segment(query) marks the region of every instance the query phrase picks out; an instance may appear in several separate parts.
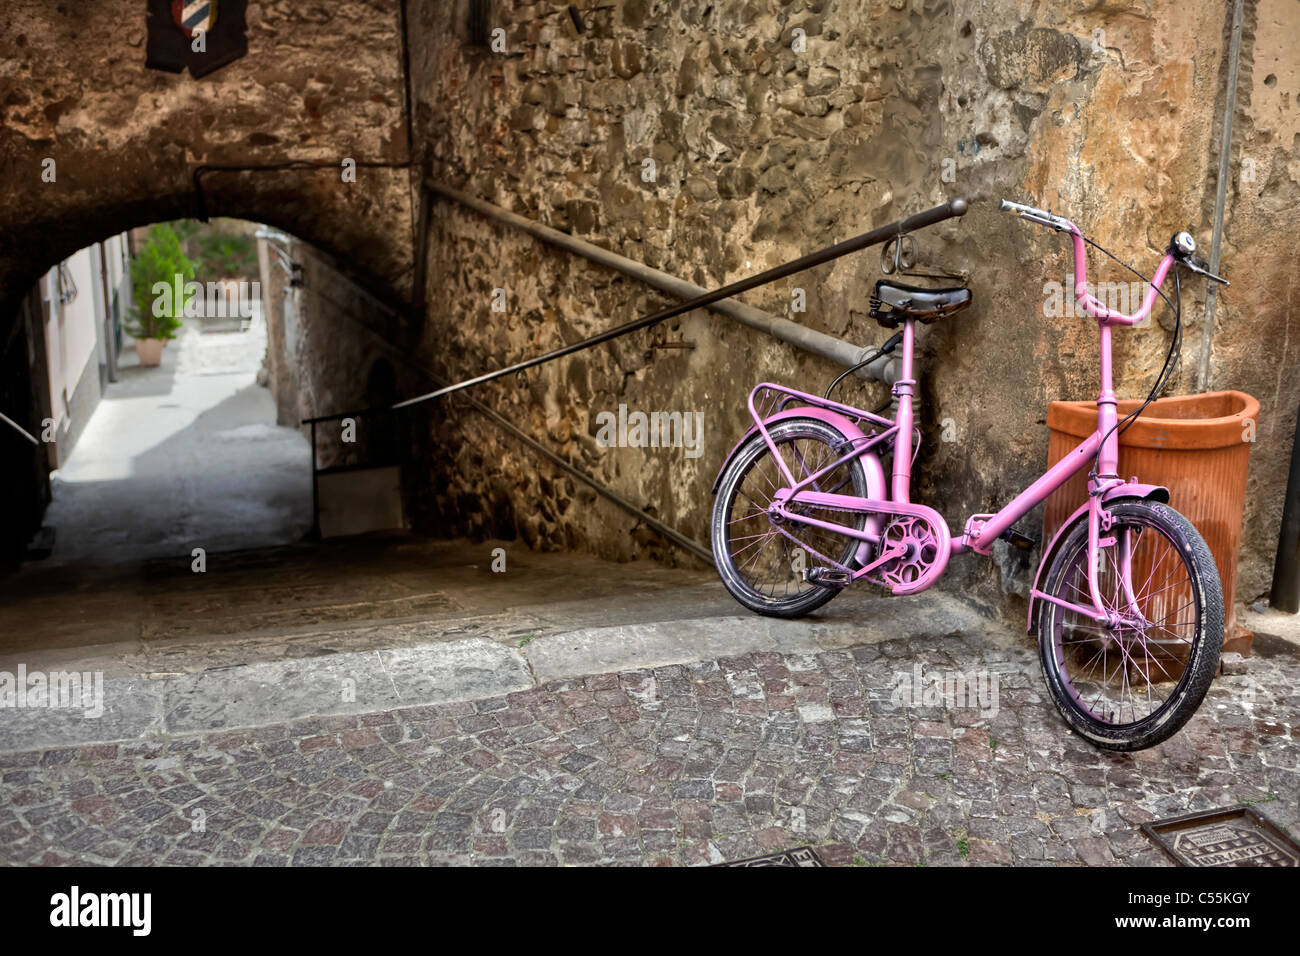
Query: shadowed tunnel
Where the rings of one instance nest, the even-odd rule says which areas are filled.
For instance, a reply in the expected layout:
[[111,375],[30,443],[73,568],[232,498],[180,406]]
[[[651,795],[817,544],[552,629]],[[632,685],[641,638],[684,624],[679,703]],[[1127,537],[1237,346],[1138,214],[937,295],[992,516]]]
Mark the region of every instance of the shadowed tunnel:
[[[25,393],[34,393],[26,369],[40,333],[40,318],[25,314],[23,302],[37,278],[84,247],[149,223],[200,216],[237,218],[265,224],[302,239],[316,258],[366,294],[340,311],[354,323],[370,324],[379,344],[410,351],[419,342],[421,311],[411,306],[415,218],[412,213],[413,170],[403,72],[402,12],[397,2],[332,4],[329,15],[305,15],[273,5],[253,5],[247,24],[251,48],[277,47],[274,67],[259,55],[238,61],[200,80],[142,68],[146,23],[143,4],[53,5],[21,2],[8,6],[0,36],[0,57],[13,66],[3,82],[4,123],[0,124],[0,221],[0,341],[5,344],[4,412],[36,433],[41,418]],[[4,517],[3,551],[10,565],[37,527],[46,492],[41,470],[11,466],[5,469],[0,490],[15,506]],[[315,386],[321,401],[364,404],[367,388],[365,358],[373,346],[354,356],[359,366],[331,368]],[[28,459],[18,442],[8,448],[20,459]],[[313,404],[306,411],[334,410]]]

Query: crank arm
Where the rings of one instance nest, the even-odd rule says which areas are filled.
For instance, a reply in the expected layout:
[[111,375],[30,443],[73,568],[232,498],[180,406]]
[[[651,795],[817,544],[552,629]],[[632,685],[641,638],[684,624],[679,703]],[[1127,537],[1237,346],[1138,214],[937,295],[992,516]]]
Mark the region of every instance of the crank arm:
[[864,576],[879,566],[892,560],[903,556],[906,552],[906,548],[899,545],[894,545],[884,549],[882,554],[874,561],[870,564],[860,569],[855,576]]

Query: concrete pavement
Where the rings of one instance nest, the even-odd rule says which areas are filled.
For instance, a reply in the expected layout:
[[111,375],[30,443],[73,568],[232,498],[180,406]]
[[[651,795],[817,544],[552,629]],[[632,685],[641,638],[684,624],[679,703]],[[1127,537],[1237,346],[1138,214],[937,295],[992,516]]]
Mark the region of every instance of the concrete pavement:
[[120,563],[181,553],[200,546],[210,551],[290,543],[310,527],[310,449],[297,429],[276,427],[274,404],[267,390],[254,383],[266,346],[265,324],[258,309],[248,331],[202,335],[193,319],[164,351],[161,368],[141,368],[131,348],[123,350],[118,381],[109,385],[66,465],[53,475],[54,497],[43,523],[57,529],[52,562]]

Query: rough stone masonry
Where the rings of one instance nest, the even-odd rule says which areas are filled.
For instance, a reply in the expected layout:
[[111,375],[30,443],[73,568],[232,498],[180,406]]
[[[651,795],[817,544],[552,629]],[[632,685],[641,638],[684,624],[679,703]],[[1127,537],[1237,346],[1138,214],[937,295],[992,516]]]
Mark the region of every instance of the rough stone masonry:
[[[413,4],[416,136],[438,180],[710,289],[960,194],[976,204],[964,220],[917,235],[924,267],[969,272],[976,293],[974,309],[923,329],[918,339],[922,442],[916,497],[954,516],[995,509],[1040,472],[1046,462],[1046,403],[1096,395],[1096,331],[1088,321],[1044,315],[1045,282],[1062,282],[1071,262],[1060,238],[993,212],[991,199],[1013,197],[1060,211],[1136,268],[1151,270],[1173,231],[1188,227],[1204,246],[1211,237],[1230,25],[1220,2],[1033,3],[996,0],[680,4],[629,0],[580,10],[581,32],[564,3],[493,4],[491,26],[505,31],[503,51],[475,45],[442,3]],[[667,331],[695,348],[655,349],[647,332],[482,389],[492,406],[659,517],[703,540],[715,470],[747,423],[743,399],[755,382],[771,379],[817,388],[840,370],[718,316],[692,313]],[[1272,238],[1297,209],[1300,131],[1294,99],[1300,93],[1299,10],[1282,0],[1247,3],[1221,270],[1236,281],[1218,300],[1207,388],[1248,390],[1262,401],[1258,441],[1253,453],[1239,593],[1248,601],[1268,588],[1300,384],[1294,374],[1292,249]],[[642,286],[446,202],[438,202],[429,252],[429,295],[439,304],[424,341],[440,372],[453,380],[524,358],[649,311],[662,301]],[[533,460],[529,451],[471,416],[449,416],[435,431],[442,467],[433,470],[427,510],[445,530],[475,534],[516,530],[531,547],[584,547],[624,559],[647,549],[626,518]],[[750,303],[865,346],[885,337],[865,313],[878,257],[873,249],[748,294]],[[645,410],[692,409],[704,412],[703,455],[692,461],[662,450],[600,447],[597,416],[622,404]],[[1117,392],[1145,396],[1165,356],[1173,321],[1168,316],[1116,337]],[[977,561],[955,563],[948,581],[991,605],[1020,608],[1002,593],[1022,587],[1018,557],[996,569]],[[1194,391],[1204,323],[1204,284],[1184,283],[1186,336],[1172,391]],[[887,397],[883,386],[861,384],[845,393],[873,408]],[[1092,277],[1119,282],[1133,278],[1094,253]],[[491,297],[504,288],[507,311],[491,312]]]

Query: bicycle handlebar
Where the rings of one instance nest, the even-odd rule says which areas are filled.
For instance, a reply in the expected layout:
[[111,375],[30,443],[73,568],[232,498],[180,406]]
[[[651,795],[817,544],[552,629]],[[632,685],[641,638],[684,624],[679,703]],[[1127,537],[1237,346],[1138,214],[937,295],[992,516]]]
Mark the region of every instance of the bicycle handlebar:
[[999,202],[999,211],[1012,211],[1022,218],[1062,231],[1076,231],[1076,227],[1068,220],[1032,206],[1016,203],[1004,199]]
[[1021,218],[1071,235],[1075,267],[1075,297],[1083,305],[1085,313],[1105,325],[1137,325],[1149,316],[1162,284],[1175,261],[1212,280],[1226,285],[1228,281],[1210,273],[1207,266],[1191,254],[1195,249],[1195,243],[1187,232],[1176,234],[1154,273],[1140,308],[1132,316],[1108,308],[1087,290],[1087,271],[1085,241],[1081,231],[1072,221],[1038,208],[1002,199],[999,204],[999,210],[1013,212]]

